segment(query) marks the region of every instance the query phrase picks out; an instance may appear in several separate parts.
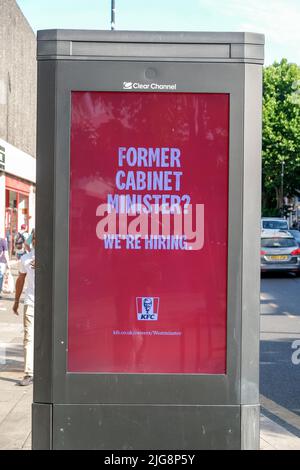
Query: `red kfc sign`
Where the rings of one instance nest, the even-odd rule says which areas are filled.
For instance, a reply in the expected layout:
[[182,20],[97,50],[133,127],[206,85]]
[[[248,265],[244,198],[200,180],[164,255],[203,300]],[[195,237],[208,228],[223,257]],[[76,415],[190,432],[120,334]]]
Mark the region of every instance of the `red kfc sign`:
[[68,348],[68,372],[226,374],[228,182],[229,114],[229,94],[179,93],[147,93],[128,91],[124,92],[72,92],[70,207]]

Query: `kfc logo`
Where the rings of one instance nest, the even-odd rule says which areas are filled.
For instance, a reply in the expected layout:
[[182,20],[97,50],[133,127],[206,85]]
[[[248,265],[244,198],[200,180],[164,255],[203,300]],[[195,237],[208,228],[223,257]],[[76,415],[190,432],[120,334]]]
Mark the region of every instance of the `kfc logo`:
[[158,321],[159,298],[157,297],[137,297],[136,299],[137,315],[137,319],[140,320]]

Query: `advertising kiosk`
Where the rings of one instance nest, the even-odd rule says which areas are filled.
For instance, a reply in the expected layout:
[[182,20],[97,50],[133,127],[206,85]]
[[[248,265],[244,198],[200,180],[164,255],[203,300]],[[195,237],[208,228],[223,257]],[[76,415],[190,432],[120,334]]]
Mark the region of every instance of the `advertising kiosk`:
[[119,450],[162,449],[254,449],[259,447],[259,329],[260,177],[263,35],[251,33],[200,33],[48,30],[38,32],[38,94],[36,300],[34,401],[33,406],[33,449],[114,449]]

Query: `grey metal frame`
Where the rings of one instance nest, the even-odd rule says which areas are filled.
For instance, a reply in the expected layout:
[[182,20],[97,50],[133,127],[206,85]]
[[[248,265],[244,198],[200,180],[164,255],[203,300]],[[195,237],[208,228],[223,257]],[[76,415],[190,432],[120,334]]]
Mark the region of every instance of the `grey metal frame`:
[[[178,41],[179,33],[109,33],[52,31],[39,33],[39,54],[37,194],[37,249],[36,304],[34,410],[50,407],[51,411],[35,412],[34,427],[39,430],[45,417],[53,419],[53,436],[49,433],[49,447],[58,448],[88,446],[88,442],[79,441],[77,432],[73,430],[72,441],[61,438],[60,431],[68,415],[85,421],[87,415],[80,410],[98,406],[101,417],[108,405],[111,415],[110,428],[121,408],[125,421],[134,416],[139,420],[146,408],[154,418],[148,432],[159,423],[164,430],[163,420],[180,410],[185,429],[198,430],[190,413],[196,416],[200,408],[207,424],[215,418],[224,435],[215,440],[199,442],[192,435],[189,442],[185,442],[169,430],[169,436],[161,443],[153,438],[148,448],[169,448],[173,442],[176,448],[226,447],[228,441],[228,448],[255,448],[258,444],[258,423],[259,273],[260,164],[261,118],[261,51],[258,58],[224,58],[221,64],[213,56],[213,40],[218,44],[226,43],[226,34],[188,33]],[[75,374],[66,372],[68,306],[69,180],[71,91],[122,91],[123,81],[152,82],[144,76],[150,65],[156,71],[156,83],[177,83],[176,92],[229,93],[230,99],[228,265],[227,338],[227,371],[226,375],[150,374]],[[212,45],[209,59],[201,57],[197,60],[189,55],[188,59],[164,57],[165,51],[158,42],[160,37],[166,42],[183,42],[188,51],[189,42],[197,40],[200,45]],[[258,48],[263,49],[262,36],[230,33],[227,37],[229,51],[249,51],[250,44],[241,44],[241,40],[259,43]],[[66,55],[74,50],[74,43],[85,43],[83,49],[87,54],[95,34],[101,47],[96,51],[108,49],[106,57]],[[131,59],[136,43],[143,44],[142,38],[147,47],[151,42],[158,47],[150,49],[152,56],[143,61],[137,54]],[[126,432],[125,427],[118,438],[103,438],[103,448],[114,448],[113,444],[121,446]],[[127,430],[136,448],[145,448],[145,440]],[[35,431],[34,448],[44,447]],[[111,48],[110,42],[124,42],[121,49]],[[230,426],[235,429],[233,441],[229,440]],[[157,405],[162,413],[161,420],[156,415]],[[91,445],[101,449],[99,442]],[[57,53],[62,48],[66,56]],[[93,40],[92,51],[96,48]],[[126,50],[126,40],[130,47]],[[220,50],[215,48],[218,57]]]

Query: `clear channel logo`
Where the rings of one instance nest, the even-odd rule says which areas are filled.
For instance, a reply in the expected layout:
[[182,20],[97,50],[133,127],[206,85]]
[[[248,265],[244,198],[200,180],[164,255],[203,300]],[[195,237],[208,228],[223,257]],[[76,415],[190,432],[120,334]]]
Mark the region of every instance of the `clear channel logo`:
[[159,298],[157,297],[137,297],[136,299],[137,319],[143,321],[157,321],[158,319],[159,302]]
[[126,90],[159,90],[176,91],[177,86],[178,85],[174,83],[168,84],[148,83],[143,83],[127,81],[123,81],[123,89]]
[[133,88],[133,83],[131,82],[123,82],[123,89],[124,89],[128,90]]

